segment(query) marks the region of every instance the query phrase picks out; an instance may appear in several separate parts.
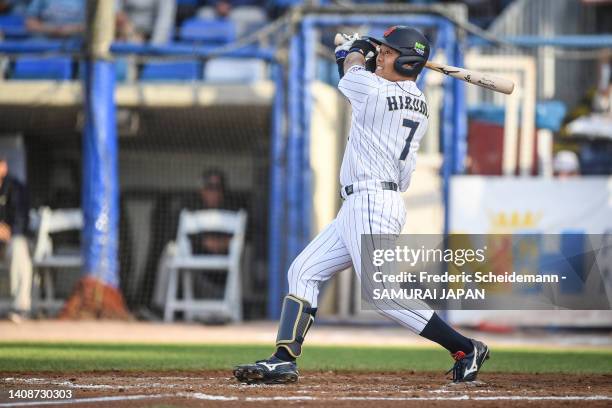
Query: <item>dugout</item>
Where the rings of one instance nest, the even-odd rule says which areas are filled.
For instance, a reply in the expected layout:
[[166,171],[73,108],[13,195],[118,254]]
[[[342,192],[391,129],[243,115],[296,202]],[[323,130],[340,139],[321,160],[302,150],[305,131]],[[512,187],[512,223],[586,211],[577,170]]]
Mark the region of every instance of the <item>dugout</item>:
[[[226,176],[225,207],[233,209],[247,209],[249,222],[246,240],[244,283],[245,318],[262,317],[265,312],[269,170],[271,115],[274,92],[274,82],[266,80],[248,85],[189,83],[149,83],[117,84],[115,91],[119,148],[120,232],[119,253],[121,288],[132,312],[149,306],[159,258],[166,243],[175,237],[180,208],[198,208],[202,173],[208,169],[220,169]],[[0,83],[0,136],[19,135],[25,154],[32,209],[45,205],[55,208],[80,207],[81,195],[83,111],[80,84],[76,81],[10,81]],[[57,281],[58,296],[68,296],[79,276],[78,270]],[[60,239],[78,246],[78,237],[73,234]]]

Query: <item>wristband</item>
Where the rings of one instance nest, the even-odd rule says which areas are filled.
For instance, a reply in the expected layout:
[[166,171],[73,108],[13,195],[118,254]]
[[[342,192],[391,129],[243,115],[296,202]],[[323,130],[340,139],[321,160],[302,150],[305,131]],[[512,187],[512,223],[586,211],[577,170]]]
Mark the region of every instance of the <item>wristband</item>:
[[344,50],[340,50],[335,53],[336,60],[343,59],[347,56],[350,51]]
[[349,50],[347,55],[351,53],[356,52],[360,53],[365,58],[364,50],[360,48],[356,47],[354,48],[352,48]]

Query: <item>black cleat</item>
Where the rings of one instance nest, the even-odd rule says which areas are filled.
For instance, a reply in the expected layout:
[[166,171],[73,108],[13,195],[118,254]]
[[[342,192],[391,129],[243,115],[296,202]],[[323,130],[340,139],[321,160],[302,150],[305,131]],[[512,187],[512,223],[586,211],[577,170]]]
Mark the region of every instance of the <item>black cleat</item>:
[[455,360],[455,364],[447,373],[453,372],[453,383],[466,382],[471,382],[475,381],[478,373],[484,363],[490,356],[490,351],[487,345],[481,342],[475,340],[471,340],[474,347],[474,349],[471,353],[466,355],[464,352],[460,351],[452,355]]
[[250,384],[280,384],[293,383],[297,381],[299,374],[296,363],[284,361],[274,356],[264,360],[260,360],[252,364],[241,365],[234,367],[233,374],[240,382]]

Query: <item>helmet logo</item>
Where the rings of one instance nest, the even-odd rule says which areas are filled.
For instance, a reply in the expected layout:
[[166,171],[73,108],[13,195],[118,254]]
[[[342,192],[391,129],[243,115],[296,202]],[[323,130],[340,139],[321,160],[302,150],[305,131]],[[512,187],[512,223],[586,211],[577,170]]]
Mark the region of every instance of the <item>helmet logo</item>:
[[394,32],[397,28],[397,26],[392,26],[385,31],[383,35],[385,37],[387,37]]
[[418,42],[415,42],[414,48],[416,52],[417,53],[422,56],[423,55],[425,54],[426,46],[423,44],[417,41]]

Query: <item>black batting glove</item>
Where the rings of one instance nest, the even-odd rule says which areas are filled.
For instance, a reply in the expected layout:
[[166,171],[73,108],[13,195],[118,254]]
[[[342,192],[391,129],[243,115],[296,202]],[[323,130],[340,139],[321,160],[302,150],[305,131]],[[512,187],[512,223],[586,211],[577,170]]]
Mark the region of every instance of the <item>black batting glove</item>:
[[368,41],[363,39],[358,39],[353,42],[352,46],[349,51],[349,53],[356,52],[362,53],[361,54],[365,57],[363,58],[367,57],[370,52],[371,52],[376,55],[376,49],[375,45],[374,45]]
[[342,78],[344,75],[344,66],[345,58],[336,59],[336,61],[338,70],[339,78]]
[[366,70],[372,73],[374,73],[376,69],[376,56],[374,56],[365,60],[365,66]]

